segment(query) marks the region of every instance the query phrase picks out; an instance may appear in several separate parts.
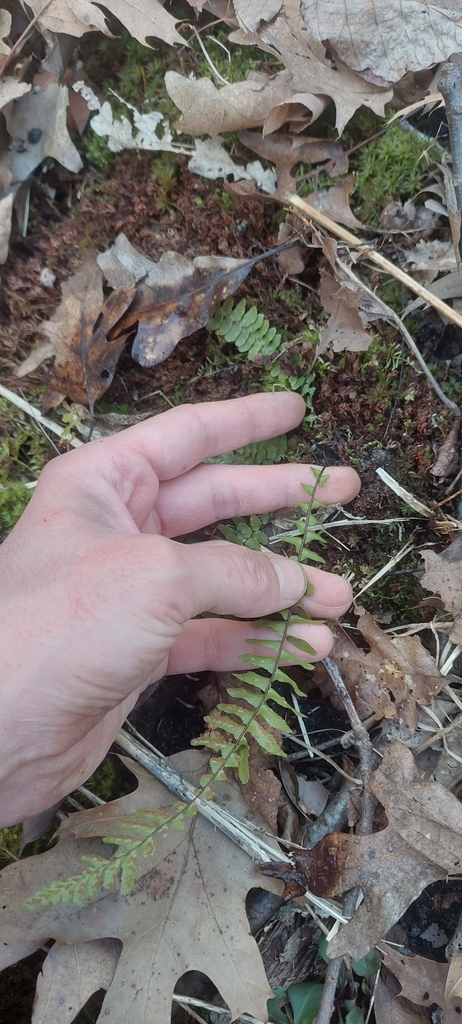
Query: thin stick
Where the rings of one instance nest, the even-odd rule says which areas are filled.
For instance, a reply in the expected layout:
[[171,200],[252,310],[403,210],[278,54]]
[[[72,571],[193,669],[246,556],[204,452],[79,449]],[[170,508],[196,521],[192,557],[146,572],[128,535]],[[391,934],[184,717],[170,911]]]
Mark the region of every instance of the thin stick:
[[438,79],[438,87],[445,101],[447,122],[451,149],[454,192],[457,204],[458,220],[458,233],[456,259],[460,262],[461,249],[460,226],[460,219],[462,212],[462,64],[462,53],[453,53],[442,65]]
[[305,200],[294,194],[285,192],[277,196],[281,201],[298,212],[300,219],[309,224],[313,221],[319,224],[348,244],[354,246],[360,250],[360,255],[365,256],[378,266],[385,272],[394,277],[452,322],[462,328],[462,315],[457,312],[398,267],[384,257],[369,244],[338,224],[325,214],[308,204]]
[[[31,405],[31,403],[17,395],[13,392],[0,384],[0,396],[1,396],[23,411],[45,428],[59,436],[63,436],[64,428],[50,419],[42,415],[38,409]],[[84,443],[80,439],[74,438],[68,443],[73,447],[81,447]]]
[[[374,800],[370,788],[370,778],[373,766],[372,761],[373,748],[367,730],[361,721],[336,664],[331,658],[324,658],[323,662],[348,715],[360,758],[360,773],[362,777],[363,786],[361,815],[356,830],[356,835],[366,835],[372,831],[374,811]],[[329,961],[319,1010],[316,1020],[316,1024],[329,1024],[332,1016],[339,973],[344,957],[340,956]],[[346,895],[343,906],[343,914],[350,919],[355,910],[359,891],[356,886]]]
[[336,691],[342,702],[349,719],[360,758],[360,773],[363,785],[362,808],[361,816],[356,829],[356,835],[368,835],[372,830],[375,804],[370,788],[370,779],[372,771],[372,754],[373,750],[370,738],[366,728],[359,717],[353,702],[336,664],[330,657],[323,658],[323,663],[335,687]]

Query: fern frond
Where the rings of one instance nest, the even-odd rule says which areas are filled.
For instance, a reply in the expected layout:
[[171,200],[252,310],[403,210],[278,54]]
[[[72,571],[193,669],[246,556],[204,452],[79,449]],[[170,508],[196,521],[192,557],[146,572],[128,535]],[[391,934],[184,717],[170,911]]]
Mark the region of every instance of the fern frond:
[[249,465],[271,465],[279,462],[287,456],[288,443],[286,435],[281,436],[257,443],[253,443],[222,455],[210,458],[204,461],[211,464],[215,463]]
[[233,300],[229,296],[215,311],[214,315],[207,325],[207,330],[213,331],[227,343],[235,345],[239,352],[246,353],[248,358],[252,360],[257,356],[267,358],[273,356],[281,346],[281,336],[274,327],[270,326],[269,321],[253,306],[246,310],[246,300],[242,299],[233,309]]

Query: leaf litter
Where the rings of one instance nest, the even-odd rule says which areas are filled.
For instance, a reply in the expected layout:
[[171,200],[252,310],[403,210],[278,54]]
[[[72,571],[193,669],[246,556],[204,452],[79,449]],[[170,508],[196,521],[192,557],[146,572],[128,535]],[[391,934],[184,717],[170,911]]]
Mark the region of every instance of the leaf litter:
[[[255,45],[278,64],[275,73],[251,70],[243,81],[228,82],[167,71],[164,86],[181,113],[175,124],[158,111],[139,110],[124,100],[124,114],[77,77],[75,84],[93,116],[92,129],[115,153],[122,149],[176,154],[195,175],[212,179],[233,177],[244,195],[296,193],[301,181],[313,178],[310,206],[339,225],[363,229],[350,205],[355,179],[349,172],[349,153],[339,142],[300,135],[333,101],[339,134],[361,105],[382,116],[394,83],[443,59],[459,46],[462,24],[456,10],[417,3],[371,5],[351,0],[341,10],[323,0],[276,0],[265,5],[237,0],[227,11],[231,45]],[[161,785],[137,767],[139,790],[103,807],[74,814],[63,825],[56,848],[3,870],[1,880],[21,880],[7,912],[9,944],[2,963],[14,963],[50,938],[55,938],[38,983],[34,1021],[70,1020],[97,987],[107,989],[102,1019],[145,1021],[147,1012],[169,1021],[173,988],[180,975],[193,968],[209,974],[235,1017],[246,1011],[265,1021],[269,986],[243,910],[248,888],[271,883],[259,878],[245,854],[197,818],[183,831],[160,839],[158,852],[140,866],[134,894],[102,896],[80,909],[68,905],[29,916],[27,932],[19,902],[44,882],[80,871],[79,850],[107,850],[97,839],[108,832],[108,821],[133,807],[167,805],[172,800]],[[417,637],[384,632],[368,613],[358,608],[358,644],[337,627],[333,656],[361,718],[385,719],[396,727],[399,743],[379,736],[381,761],[371,776],[370,789],[377,803],[375,830],[370,836],[330,830],[312,850],[298,851],[280,871],[298,894],[309,886],[317,896],[340,899],[359,883],[363,902],[330,939],[327,954],[361,957],[393,927],[413,900],[431,882],[460,871],[462,825],[457,794],[433,779],[442,776],[441,764],[422,760],[431,714],[435,748],[458,705],[442,698],[449,679],[441,659],[432,655]],[[43,358],[53,359],[45,402],[51,407],[64,397],[91,407],[110,385],[128,337],[133,343],[132,353],[142,366],[157,366],[208,322],[218,301],[233,293],[262,255],[243,259],[162,250],[154,261],[132,246],[118,225],[105,252],[86,252],[74,276],[61,284],[61,303],[38,331],[49,340],[21,370],[34,373]],[[66,127],[70,93],[56,73],[46,81],[22,76],[14,53],[0,86],[4,122],[0,156],[1,259],[7,259],[13,205],[26,229],[27,213],[21,193],[48,158],[77,175],[82,161]],[[110,36],[119,20],[143,45],[155,38],[183,46],[180,24],[160,4],[115,0],[104,10],[87,0],[74,4],[54,0],[45,7],[29,4],[45,43],[45,64],[61,46],[61,32],[76,39],[95,29]],[[457,951],[449,966],[386,951],[377,989],[378,1021],[418,1020],[403,998],[418,1007],[439,1006],[450,1022],[457,1012],[462,969]],[[371,345],[370,324],[379,313],[341,268],[334,240],[322,237],[320,301],[329,317],[316,352],[318,358],[341,351],[353,358]],[[437,184],[438,209],[419,207],[393,200],[385,206],[380,220],[383,231],[416,230],[417,244],[400,253],[412,273],[442,298],[460,298],[460,275],[449,243],[435,243],[424,235],[446,211]],[[432,628],[462,647],[458,539],[443,552],[425,550],[423,586],[445,603],[444,630],[436,616]],[[226,782],[241,816],[261,809],[274,831],[278,784],[275,774],[260,766],[254,770],[253,789],[245,802],[236,782]],[[331,789],[295,773],[292,801],[304,816],[321,817],[333,802]],[[319,244],[319,229],[309,237],[292,213],[285,226],[306,261],[308,245]],[[454,473],[458,420],[434,468],[436,476]],[[0,19],[5,60],[11,56],[9,14],[2,12]],[[182,770],[189,776],[196,754],[182,754]],[[319,675],[319,686],[338,703],[334,687]],[[240,144],[230,147],[224,133],[237,130]],[[135,953],[138,963],[134,996],[131,972]],[[357,776],[357,764],[345,761],[348,777]],[[223,15],[219,0],[210,0],[210,11]],[[153,933],[154,952],[145,940],[146,929]],[[274,840],[275,863],[281,850]],[[113,224],[118,211],[107,210]]]

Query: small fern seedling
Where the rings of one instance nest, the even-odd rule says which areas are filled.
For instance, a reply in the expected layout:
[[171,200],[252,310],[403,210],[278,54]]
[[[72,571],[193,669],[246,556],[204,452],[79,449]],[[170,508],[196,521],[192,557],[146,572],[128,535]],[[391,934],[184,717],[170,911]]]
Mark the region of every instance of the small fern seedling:
[[[274,639],[248,640],[250,644],[262,644],[265,654],[244,654],[241,660],[253,667],[248,672],[234,674],[239,685],[228,688],[229,703],[220,703],[206,718],[207,728],[203,735],[192,742],[211,751],[209,770],[200,781],[200,786],[192,803],[177,802],[173,807],[143,808],[130,816],[118,818],[114,825],[114,834],[105,836],[102,841],[117,848],[109,858],[96,855],[85,855],[80,858],[85,866],[80,874],[64,880],[57,880],[39,890],[24,902],[23,910],[38,911],[49,905],[73,902],[81,905],[101,891],[120,891],[122,895],[129,895],[136,881],[139,857],[148,857],[155,852],[155,834],[165,835],[168,829],[183,829],[187,818],[196,814],[198,799],[211,799],[213,795],[212,783],[225,779],[227,769],[234,769],[243,785],[249,780],[249,737],[253,737],[262,749],[270,754],[284,757],[285,753],[274,735],[274,730],[287,735],[291,731],[283,717],[271,707],[270,702],[285,710],[291,707],[275,685],[285,683],[299,696],[304,696],[294,681],[281,667],[281,662],[313,668],[286,648],[287,643],[305,655],[312,656],[316,653],[307,642],[291,633],[292,626],[311,621],[299,604],[295,613],[290,610],[282,611],[279,621],[261,620],[254,623],[254,628],[265,627],[274,631]],[[307,506],[304,530],[297,559],[301,561],[309,537],[313,509],[321,504],[314,497],[317,488],[323,486],[328,477],[321,470],[316,472],[315,487],[305,487],[310,496],[310,502]]]
[[233,301],[230,296],[220,305],[216,309],[214,315],[207,325],[207,330],[213,331],[226,342],[234,344],[238,351],[246,354],[248,359],[252,360],[258,355],[264,357],[271,357],[281,347],[281,336],[274,327],[270,326],[269,321],[259,312],[255,306],[246,309],[246,300],[242,299],[233,309]]

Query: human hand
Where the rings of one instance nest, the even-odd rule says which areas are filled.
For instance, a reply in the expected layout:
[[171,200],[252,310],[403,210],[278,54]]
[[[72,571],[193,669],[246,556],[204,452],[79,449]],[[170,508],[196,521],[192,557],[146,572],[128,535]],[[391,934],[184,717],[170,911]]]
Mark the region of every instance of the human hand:
[[[301,484],[316,482],[310,466],[290,464],[271,467],[199,465],[205,458],[294,429],[305,413],[304,402],[294,394],[282,393],[176,408],[111,437],[62,455],[45,467],[29,506],[0,550],[0,623],[2,657],[0,671],[0,827],[18,822],[52,805],[87,779],[102,759],[144,687],[164,675],[205,670],[232,671],[242,667],[238,657],[249,649],[246,638],[271,635],[250,629],[249,622],[218,618],[195,618],[203,612],[246,619],[264,616],[301,601],[309,616],[332,619],[345,612],[351,600],[350,587],[343,579],[315,568],[303,569],[294,561],[220,541],[184,545],[171,539],[230,516],[266,512],[307,499]],[[324,503],[348,502],[360,489],[357,474],[349,468],[332,468],[322,492]],[[327,625],[309,625],[296,628],[322,659],[330,650],[332,638]],[[304,598],[307,576],[315,591]]]

